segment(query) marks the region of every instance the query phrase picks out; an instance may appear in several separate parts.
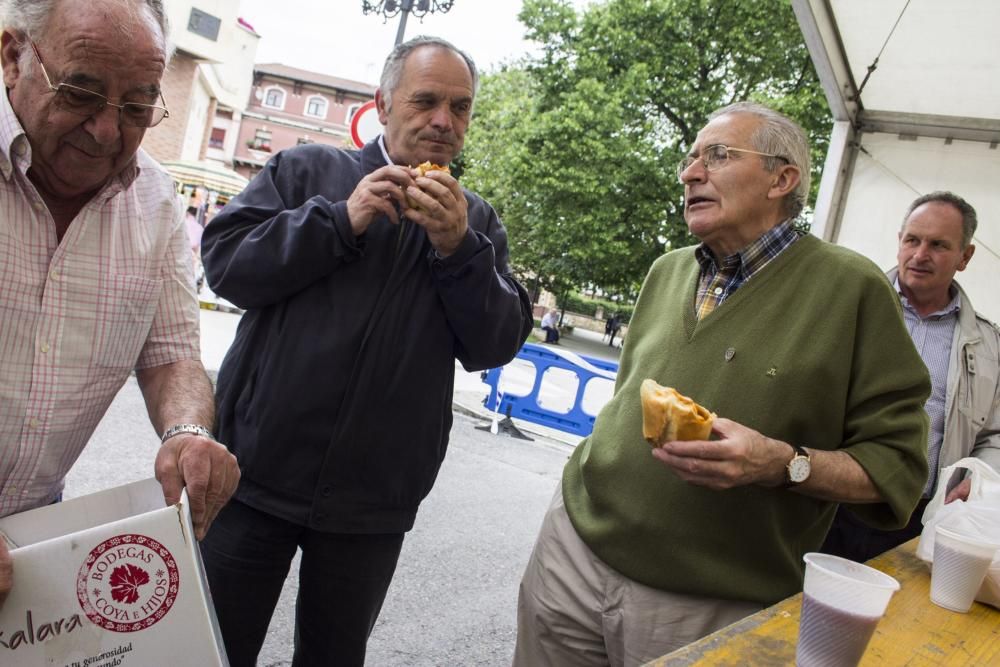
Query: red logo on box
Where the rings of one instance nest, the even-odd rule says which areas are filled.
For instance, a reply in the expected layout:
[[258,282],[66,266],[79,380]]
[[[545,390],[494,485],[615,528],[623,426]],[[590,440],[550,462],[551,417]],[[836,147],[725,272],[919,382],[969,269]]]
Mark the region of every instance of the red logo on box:
[[164,546],[152,538],[136,534],[126,534],[109,538],[92,550],[78,573],[77,594],[82,609],[92,622],[108,630],[119,632],[134,632],[148,628],[164,617],[176,600],[179,584],[177,562]]

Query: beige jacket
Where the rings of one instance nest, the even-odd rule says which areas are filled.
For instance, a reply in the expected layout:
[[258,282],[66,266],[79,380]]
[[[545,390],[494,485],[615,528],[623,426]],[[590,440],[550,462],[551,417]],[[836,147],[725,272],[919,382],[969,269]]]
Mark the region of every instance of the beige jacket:
[[[1000,472],[1000,332],[993,323],[976,313],[967,295],[957,282],[953,282],[959,293],[960,309],[954,335],[948,371],[944,436],[938,465],[943,468],[967,456],[979,458]],[[891,282],[895,280],[897,272],[894,268],[887,274]]]

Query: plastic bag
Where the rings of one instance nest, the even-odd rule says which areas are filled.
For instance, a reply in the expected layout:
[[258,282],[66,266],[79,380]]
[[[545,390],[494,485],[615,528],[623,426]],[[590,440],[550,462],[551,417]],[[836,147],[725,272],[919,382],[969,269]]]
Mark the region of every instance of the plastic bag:
[[[944,468],[941,472],[936,493],[928,504],[922,517],[923,529],[917,549],[917,556],[929,563],[933,562],[935,529],[941,525],[961,531],[993,537],[1000,541],[1000,473],[979,459],[968,457]],[[975,600],[1000,608],[1000,551],[995,556]],[[955,475],[958,470],[966,470],[972,482],[967,502],[955,501],[946,505],[944,501]]]

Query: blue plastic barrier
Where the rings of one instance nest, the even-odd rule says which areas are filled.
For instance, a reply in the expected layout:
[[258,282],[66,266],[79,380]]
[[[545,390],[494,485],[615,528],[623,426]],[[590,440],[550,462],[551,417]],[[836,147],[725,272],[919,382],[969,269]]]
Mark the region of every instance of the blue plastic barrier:
[[[491,389],[483,403],[485,407],[512,418],[517,418],[585,437],[592,432],[596,415],[590,415],[582,410],[582,399],[588,384],[593,378],[602,378],[614,382],[619,365],[615,362],[577,354],[566,350],[534,344],[526,343],[515,357],[530,362],[535,366],[535,376],[533,385],[528,395],[518,395],[508,392],[501,394],[498,405],[499,384],[502,368],[492,369],[484,373],[483,380]],[[575,374],[578,380],[577,390],[572,408],[566,413],[557,412],[541,406],[538,401],[542,382],[546,372],[550,368],[564,369]]]

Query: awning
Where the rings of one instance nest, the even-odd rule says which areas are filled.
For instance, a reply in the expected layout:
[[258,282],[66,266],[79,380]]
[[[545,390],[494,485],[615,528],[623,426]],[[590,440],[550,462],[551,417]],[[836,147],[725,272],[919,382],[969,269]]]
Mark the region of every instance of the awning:
[[238,194],[245,188],[249,181],[241,175],[216,163],[201,161],[173,161],[171,162],[163,162],[162,166],[182,185],[202,186],[221,195],[232,196]]

